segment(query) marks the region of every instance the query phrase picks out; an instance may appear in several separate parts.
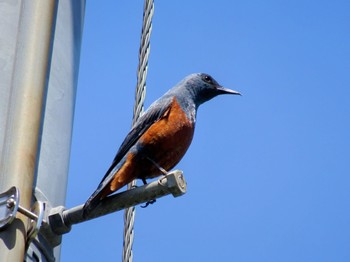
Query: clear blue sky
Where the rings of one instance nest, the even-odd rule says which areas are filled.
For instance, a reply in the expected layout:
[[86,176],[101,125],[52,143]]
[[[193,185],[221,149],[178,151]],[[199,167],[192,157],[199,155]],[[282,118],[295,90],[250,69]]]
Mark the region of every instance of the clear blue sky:
[[[350,261],[350,17],[350,1],[276,1],[156,1],[147,86],[146,107],[189,73],[208,72],[222,85],[242,92],[242,97],[223,96],[206,103],[199,109],[194,140],[187,154],[177,167],[183,170],[188,184],[188,192],[180,198],[166,197],[146,209],[137,208],[135,230],[134,261],[318,261]],[[130,127],[131,123],[142,16],[143,1],[87,1],[71,158],[69,183],[66,206],[71,207],[83,203],[96,188]],[[122,247],[123,211],[76,226],[63,238],[62,261],[120,261]]]

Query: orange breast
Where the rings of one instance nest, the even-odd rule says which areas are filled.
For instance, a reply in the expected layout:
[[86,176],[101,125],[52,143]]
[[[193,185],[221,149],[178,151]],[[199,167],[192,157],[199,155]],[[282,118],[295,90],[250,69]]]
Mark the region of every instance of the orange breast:
[[169,171],[172,168],[179,162],[189,147],[193,137],[194,129],[194,123],[191,123],[186,114],[185,114],[175,98],[174,99],[172,105],[168,112],[156,123],[152,125],[149,129],[140,139],[140,143],[144,146],[144,150],[147,155],[160,166]]
[[170,171],[181,159],[186,152],[192,140],[194,131],[194,124],[187,117],[178,103],[175,98],[174,99],[170,108],[161,119],[152,125],[140,138],[136,146],[136,151],[129,152],[126,156],[125,162],[122,167],[118,170],[112,182],[111,182],[109,190],[113,192],[117,190],[133,180],[137,178],[152,178],[161,175],[160,170],[149,160],[147,158],[151,159],[164,169]]

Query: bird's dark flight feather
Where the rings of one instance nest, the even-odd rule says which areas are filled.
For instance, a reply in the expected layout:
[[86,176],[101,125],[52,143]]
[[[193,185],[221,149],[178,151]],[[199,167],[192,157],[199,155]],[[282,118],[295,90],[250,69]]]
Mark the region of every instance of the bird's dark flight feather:
[[130,149],[146,131],[148,128],[156,122],[159,121],[170,108],[172,101],[171,97],[167,98],[164,97],[163,99],[157,101],[153,104],[150,107],[138,120],[134,125],[124,140],[119,149],[110,167],[101,181],[99,185],[95,191],[90,197],[87,201],[84,206],[84,214],[85,216],[93,209],[98,205],[100,199],[99,195],[106,186],[113,180],[114,174],[111,174],[112,170],[116,167]]

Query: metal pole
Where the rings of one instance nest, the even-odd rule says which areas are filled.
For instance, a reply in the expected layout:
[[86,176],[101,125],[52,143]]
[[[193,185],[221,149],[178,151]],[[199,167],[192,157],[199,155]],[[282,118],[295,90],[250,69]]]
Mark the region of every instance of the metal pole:
[[[81,45],[83,31],[85,8],[85,0],[59,0],[58,6],[54,40],[50,69],[48,88],[44,112],[43,113],[43,124],[40,145],[39,145],[37,170],[34,185],[35,189],[34,198],[45,203],[46,210],[52,207],[65,205],[67,187],[70,153],[76,92],[77,87]],[[54,258],[56,262],[60,260],[60,252],[61,246],[58,244],[52,245],[51,240],[43,237],[39,231],[39,234],[29,247],[27,253],[27,261],[36,261],[35,257],[42,258],[43,261],[49,261],[50,257]]]
[[42,234],[48,236],[47,238],[53,239],[58,236],[66,233],[70,231],[72,225],[102,216],[133,206],[171,194],[175,197],[181,196],[186,193],[186,183],[181,170],[174,170],[167,175],[149,184],[139,187],[138,187],[113,195],[102,200],[99,206],[87,217],[83,217],[83,205],[71,208],[67,210],[62,206],[57,207],[52,209],[47,219],[48,225],[46,224],[41,230]]
[[[0,113],[6,117],[2,138],[0,170],[0,191],[5,191],[14,185],[19,188],[21,195],[21,206],[30,209],[33,190],[34,173],[36,168],[38,145],[42,116],[43,101],[47,84],[48,71],[51,51],[54,23],[56,18],[57,0],[23,0],[11,2],[14,6],[13,11],[19,13],[18,20],[17,35],[13,37],[16,43],[13,56],[7,59],[14,59],[13,66],[6,73],[10,74],[8,85],[4,87],[9,97],[7,108],[1,108],[7,112]],[[13,223],[4,231],[0,231],[0,261],[23,261],[24,259],[27,225],[28,219],[24,216],[19,214]],[[4,5],[8,5],[7,1],[1,3],[0,11]],[[4,19],[10,16],[4,11],[5,15]],[[6,26],[12,21],[4,21]]]

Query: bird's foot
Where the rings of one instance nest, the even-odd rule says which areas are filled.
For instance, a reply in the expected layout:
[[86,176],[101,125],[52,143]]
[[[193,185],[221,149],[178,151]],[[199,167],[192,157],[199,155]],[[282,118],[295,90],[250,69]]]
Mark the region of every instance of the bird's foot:
[[150,204],[154,204],[156,201],[156,199],[153,199],[148,201],[144,204],[146,205],[141,206],[141,208],[145,208],[149,206]]

